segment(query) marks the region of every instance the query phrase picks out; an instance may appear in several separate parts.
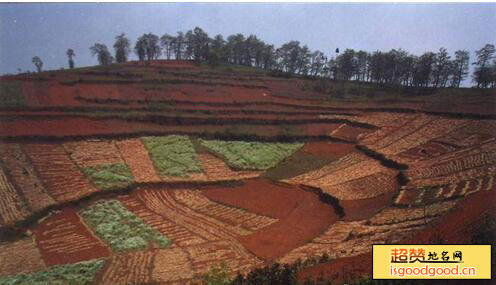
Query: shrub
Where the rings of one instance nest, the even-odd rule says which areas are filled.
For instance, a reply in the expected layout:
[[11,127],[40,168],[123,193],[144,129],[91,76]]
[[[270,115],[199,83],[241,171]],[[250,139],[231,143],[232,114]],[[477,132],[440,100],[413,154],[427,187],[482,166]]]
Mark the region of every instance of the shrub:
[[216,266],[212,266],[209,271],[202,276],[202,284],[207,285],[227,285],[232,284],[232,281],[229,272],[227,264],[223,261],[222,263]]

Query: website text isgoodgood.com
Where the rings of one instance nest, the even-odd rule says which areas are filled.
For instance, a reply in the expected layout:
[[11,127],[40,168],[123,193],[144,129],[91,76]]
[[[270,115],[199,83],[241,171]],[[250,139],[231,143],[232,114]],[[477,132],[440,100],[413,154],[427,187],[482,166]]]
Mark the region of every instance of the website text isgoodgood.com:
[[427,277],[432,277],[455,276],[476,276],[476,268],[472,267],[459,267],[459,265],[454,266],[450,267],[429,267],[429,265],[425,265],[424,267],[400,267],[390,266],[390,276],[395,277],[406,277],[410,276]]

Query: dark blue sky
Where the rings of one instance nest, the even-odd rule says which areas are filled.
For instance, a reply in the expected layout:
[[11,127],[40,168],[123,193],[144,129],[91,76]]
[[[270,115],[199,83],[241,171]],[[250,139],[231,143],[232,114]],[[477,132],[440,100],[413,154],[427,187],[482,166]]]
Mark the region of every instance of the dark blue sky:
[[115,35],[125,32],[134,44],[137,37],[146,32],[152,32],[160,36],[166,33],[173,34],[200,26],[211,36],[220,33],[225,36],[236,33],[255,34],[264,41],[278,45],[294,39],[306,44],[313,50],[318,49],[330,54],[336,47],[362,49],[369,51],[402,48],[417,55],[425,51],[435,51],[445,46],[452,55],[456,49],[468,49],[471,53],[471,60],[475,59],[473,51],[488,43],[496,44],[496,3],[478,4],[350,4],[331,3],[311,4],[282,3],[224,4],[209,3],[111,4],[59,4],[36,4],[0,4],[0,74],[17,72],[17,68],[35,70],[30,58],[37,54],[44,61],[44,69],[57,69],[67,66],[66,49],[73,48],[76,53],[76,66],[96,65],[98,61],[90,55],[89,47],[97,42],[106,44],[111,49]]

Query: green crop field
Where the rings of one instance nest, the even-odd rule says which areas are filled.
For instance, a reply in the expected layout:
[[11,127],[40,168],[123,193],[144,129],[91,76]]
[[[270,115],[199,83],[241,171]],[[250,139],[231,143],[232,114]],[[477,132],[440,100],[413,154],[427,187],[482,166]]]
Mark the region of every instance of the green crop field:
[[159,173],[164,176],[172,176],[187,177],[193,173],[201,173],[202,171],[201,163],[189,138],[185,136],[171,135],[170,136],[156,137],[146,137],[142,139]]
[[145,249],[150,246],[150,242],[154,242],[161,247],[166,247],[171,243],[168,239],[158,232],[154,230],[146,224],[141,219],[131,212],[126,209],[118,200],[110,200],[108,201],[103,201],[93,205],[86,209],[81,213],[86,223],[90,225],[97,235],[101,238],[114,250],[118,252],[141,249]]
[[113,190],[125,188],[129,186],[133,181],[133,177],[130,170],[126,164],[120,163],[113,164],[101,165],[93,167],[87,167],[82,170],[96,186],[101,190]]
[[273,143],[255,142],[233,141],[207,140],[199,140],[202,145],[214,153],[223,157],[230,166],[236,169],[249,170],[266,170],[273,167],[279,163],[285,158],[293,153],[304,145],[303,143]]
[[45,271],[35,272],[36,273],[22,274],[5,277],[0,277],[0,285],[64,285],[68,284],[75,285],[83,285],[92,284],[96,274],[104,265],[104,260],[92,260],[68,265],[54,266]]

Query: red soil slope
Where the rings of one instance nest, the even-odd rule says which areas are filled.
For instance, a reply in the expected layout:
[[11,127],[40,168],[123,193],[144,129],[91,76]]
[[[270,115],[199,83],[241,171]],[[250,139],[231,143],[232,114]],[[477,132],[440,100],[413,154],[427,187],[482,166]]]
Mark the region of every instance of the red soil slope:
[[264,260],[272,260],[288,252],[292,249],[305,244],[328,228],[331,224],[339,219],[331,206],[320,201],[317,194],[292,186],[274,184],[262,179],[247,180],[243,186],[234,188],[209,189],[202,191],[204,195],[213,200],[245,209],[255,213],[278,218],[277,222],[249,235],[238,237],[238,239],[248,250]]
[[366,199],[350,200],[340,200],[340,206],[344,209],[344,214],[343,220],[348,221],[359,220],[366,219],[371,217],[382,209],[392,204],[393,202],[393,198],[396,194],[396,191],[392,191],[375,197]]

